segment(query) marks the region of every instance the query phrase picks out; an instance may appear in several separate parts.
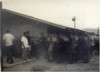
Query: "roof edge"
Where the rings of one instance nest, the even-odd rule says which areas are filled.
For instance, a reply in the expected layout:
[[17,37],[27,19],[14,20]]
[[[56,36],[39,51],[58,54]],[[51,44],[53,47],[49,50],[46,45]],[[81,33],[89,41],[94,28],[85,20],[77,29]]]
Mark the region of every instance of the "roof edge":
[[64,29],[68,28],[67,27],[60,25],[58,25],[58,24],[47,21],[37,18],[23,14],[13,11],[6,9],[2,9],[2,11],[4,11],[18,15],[29,19],[38,21],[44,23],[48,24],[49,25],[50,25]]

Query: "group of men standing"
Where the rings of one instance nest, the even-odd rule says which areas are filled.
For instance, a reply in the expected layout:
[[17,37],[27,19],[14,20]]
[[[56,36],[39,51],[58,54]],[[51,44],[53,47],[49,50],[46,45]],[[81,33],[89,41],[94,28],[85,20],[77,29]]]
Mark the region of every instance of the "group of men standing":
[[[88,63],[90,59],[91,51],[90,53],[93,41],[90,38],[89,40],[89,35],[87,34],[86,36],[86,34],[78,36],[71,34],[68,36],[60,34],[61,35],[52,34],[48,34],[47,38],[46,36],[45,38],[44,33],[41,33],[41,36],[37,42],[39,42],[39,47],[40,51],[37,52],[40,53],[41,56],[46,56],[50,61],[55,60],[57,60],[59,62],[63,61],[64,63],[64,60],[70,62],[68,63],[73,63],[78,61],[81,60],[86,63]],[[22,38],[21,36],[21,40],[23,52],[22,56],[24,60],[26,60],[31,57],[30,50],[31,52],[31,44],[32,44],[30,33],[31,32],[28,31],[24,32]],[[7,52],[7,63],[12,63],[14,62],[12,56],[13,56],[12,53],[13,43],[15,38],[14,37],[10,32],[11,31],[7,30],[5,35],[3,37],[4,43],[5,41],[5,45]]]
[[[5,46],[7,59],[7,63],[12,64],[14,62],[13,59],[13,52],[14,42],[15,38],[13,34],[11,34],[9,30],[7,30],[3,37],[4,44]],[[30,57],[31,43],[31,39],[29,31],[25,31],[27,32],[24,32],[22,38],[21,36],[21,40],[23,52],[22,56],[24,60],[28,59]]]
[[68,63],[72,63],[76,62],[80,60],[85,63],[88,63],[90,60],[90,56],[91,58],[92,54],[91,50],[94,45],[93,46],[94,41],[91,39],[89,34],[83,34],[79,36],[73,35],[75,34],[70,34],[70,36],[62,35],[58,36],[58,39],[57,36],[55,36],[51,34],[51,37],[49,34],[48,38],[49,46],[48,44],[48,49],[49,59],[51,60],[55,59],[59,61],[57,62],[61,62],[68,61]]

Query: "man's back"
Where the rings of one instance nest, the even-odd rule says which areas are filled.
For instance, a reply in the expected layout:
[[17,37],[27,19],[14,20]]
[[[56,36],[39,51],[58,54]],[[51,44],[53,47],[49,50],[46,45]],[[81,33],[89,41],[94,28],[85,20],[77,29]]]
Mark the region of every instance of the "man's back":
[[13,44],[14,36],[12,34],[8,33],[6,33],[3,37],[3,39],[5,43],[6,46],[9,46]]

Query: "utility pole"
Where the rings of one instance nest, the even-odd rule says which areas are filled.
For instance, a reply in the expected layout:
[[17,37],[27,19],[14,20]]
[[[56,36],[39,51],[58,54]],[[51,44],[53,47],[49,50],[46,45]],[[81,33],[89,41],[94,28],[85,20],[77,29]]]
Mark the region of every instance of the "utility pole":
[[99,40],[100,35],[99,28],[99,26],[97,32],[98,38]]
[[74,28],[76,28],[76,18],[75,15],[72,19],[72,20],[74,23]]
[[99,34],[99,26],[98,28],[98,36]]

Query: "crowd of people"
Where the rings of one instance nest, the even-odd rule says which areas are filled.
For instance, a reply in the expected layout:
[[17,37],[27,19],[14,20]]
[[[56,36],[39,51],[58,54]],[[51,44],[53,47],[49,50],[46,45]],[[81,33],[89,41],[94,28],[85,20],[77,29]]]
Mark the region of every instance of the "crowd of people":
[[93,52],[92,48],[94,48],[94,40],[91,38],[90,37],[87,33],[87,35],[85,34],[79,36],[79,37],[75,35],[71,34],[70,35],[70,36],[63,35],[59,35],[58,37],[55,35],[50,34],[52,35],[48,37],[48,45],[49,43],[48,47],[49,59],[51,60],[55,59],[59,62],[63,62],[68,61],[68,63],[73,63],[78,61],[81,60],[85,63],[88,63],[90,61],[90,57],[91,57]]
[[[21,42],[23,52],[22,55],[23,60],[28,60],[26,59],[31,58],[32,54],[31,56],[32,53],[32,48],[36,47],[37,48],[33,49],[34,50],[36,51],[33,51],[37,53],[36,57],[38,58],[43,57],[49,60],[50,61],[64,62],[67,61],[67,62],[72,64],[73,63],[78,62],[76,61],[81,61],[85,63],[88,63],[93,55],[93,51],[96,47],[98,48],[100,47],[96,44],[98,43],[99,45],[99,43],[98,41],[95,45],[95,41],[93,37],[94,36],[92,36],[87,33],[83,33],[85,34],[79,35],[80,36],[71,33],[70,35],[50,33],[48,33],[46,37],[44,33],[41,33],[41,34],[40,38],[36,41],[32,41],[32,39],[30,35],[30,33],[31,32],[27,31],[23,33],[23,35],[20,40]],[[15,39],[14,35],[11,34],[9,30],[7,30],[5,35],[4,33],[3,39],[5,44],[5,46],[7,50],[7,63],[13,63],[14,61],[13,62],[13,57],[12,53],[13,43]],[[33,42],[34,42],[34,45],[37,45],[33,47],[32,43]]]

